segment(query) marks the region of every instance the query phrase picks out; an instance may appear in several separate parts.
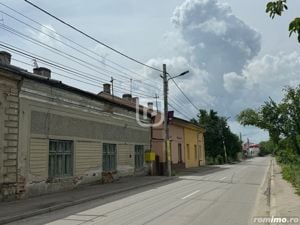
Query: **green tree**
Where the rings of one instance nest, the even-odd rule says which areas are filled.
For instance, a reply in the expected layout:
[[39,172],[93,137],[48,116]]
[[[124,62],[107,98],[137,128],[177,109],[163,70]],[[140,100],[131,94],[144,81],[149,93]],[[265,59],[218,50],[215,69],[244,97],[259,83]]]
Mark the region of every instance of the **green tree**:
[[[267,3],[266,8],[266,13],[268,13],[273,20],[276,15],[281,16],[284,11],[287,10],[288,10],[287,1],[288,0],[278,0],[274,1],[271,1]],[[293,33],[298,34],[298,41],[300,44],[300,18],[296,18],[290,22],[289,27],[289,32],[290,32],[289,36],[291,36]]]
[[245,126],[249,125],[258,127],[269,132],[270,139],[278,146],[280,139],[284,138],[290,141],[295,151],[300,154],[299,140],[298,139],[300,132],[300,86],[295,88],[289,87],[284,89],[285,94],[283,99],[279,104],[275,103],[271,98],[262,105],[258,110],[248,109],[244,110],[238,115],[237,119],[241,124]]
[[237,135],[233,134],[228,126],[227,119],[218,115],[215,111],[211,110],[208,112],[205,110],[200,110],[198,115],[198,119],[193,119],[192,122],[199,124],[205,128],[204,139],[205,137],[205,146],[206,156],[220,162],[225,160],[225,155],[224,146],[225,144],[228,160],[235,160],[237,157],[237,153],[241,151],[241,143]]
[[299,143],[297,139],[297,137],[300,133],[300,86],[296,87],[298,88],[293,88],[289,87],[285,89],[286,94],[285,95],[280,105],[281,109],[281,115],[280,113],[282,124],[281,123],[282,128],[282,132],[285,137],[290,138],[293,145],[297,153],[300,154],[300,150]]
[[198,123],[204,126],[205,130],[206,130],[204,134],[205,142],[205,147],[206,155],[209,157],[215,158],[219,155],[223,155],[223,146],[222,137],[220,131],[220,126],[219,117],[217,116],[217,112],[211,110],[208,112],[205,110],[200,110],[198,117]]
[[263,156],[273,153],[275,149],[275,147],[272,141],[270,140],[268,141],[266,141],[260,142],[260,151],[259,155],[262,156]]
[[275,102],[270,98],[270,100],[265,102],[265,104],[261,106],[262,107],[258,110],[254,110],[249,108],[244,110],[237,116],[237,120],[239,121],[241,125],[246,126],[255,126],[269,132],[269,135],[272,141],[276,144],[278,144],[280,135],[280,126],[278,122],[280,119],[279,114],[279,110]]

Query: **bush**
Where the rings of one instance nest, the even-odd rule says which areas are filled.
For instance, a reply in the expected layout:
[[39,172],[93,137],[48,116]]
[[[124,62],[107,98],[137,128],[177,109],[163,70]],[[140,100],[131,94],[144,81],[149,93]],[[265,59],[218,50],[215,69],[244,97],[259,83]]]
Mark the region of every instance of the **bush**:
[[297,155],[293,153],[294,152],[290,150],[287,150],[283,151],[279,151],[277,157],[277,161],[281,164],[282,170],[282,174],[283,178],[291,183],[296,189],[296,192],[299,196],[300,194],[300,156]]
[[206,164],[209,165],[214,165],[214,158],[212,157],[206,157]]
[[277,160],[279,163],[286,164],[299,164],[300,162],[300,157],[294,153],[295,152],[291,149],[287,149],[285,150],[281,150],[277,152]]
[[263,156],[267,155],[272,154],[275,148],[276,148],[272,141],[263,141],[265,142],[260,142],[260,149],[259,156],[263,157]]
[[283,165],[282,168],[282,174],[283,178],[287,180],[293,184],[295,184],[296,179],[295,172],[293,169],[293,166],[289,165]]
[[220,165],[224,164],[224,160],[223,156],[219,155],[217,155],[217,157],[215,159],[215,164],[222,164]]

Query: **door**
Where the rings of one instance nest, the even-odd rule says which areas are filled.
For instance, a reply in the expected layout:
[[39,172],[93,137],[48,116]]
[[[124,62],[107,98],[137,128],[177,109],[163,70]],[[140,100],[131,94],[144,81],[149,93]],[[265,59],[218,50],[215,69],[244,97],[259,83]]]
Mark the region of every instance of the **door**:
[[178,163],[182,163],[183,162],[182,155],[182,146],[180,142],[178,145]]

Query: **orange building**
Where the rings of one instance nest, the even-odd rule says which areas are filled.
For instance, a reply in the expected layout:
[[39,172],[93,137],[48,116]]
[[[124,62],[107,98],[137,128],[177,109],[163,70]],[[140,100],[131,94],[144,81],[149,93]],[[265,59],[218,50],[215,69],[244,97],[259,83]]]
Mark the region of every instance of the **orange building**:
[[[205,164],[205,159],[204,136],[204,129],[188,121],[178,118],[174,117],[169,123],[169,133],[171,160],[173,169],[179,168],[183,168],[198,167]],[[156,154],[156,170],[158,174],[163,174],[166,169],[166,152],[164,146],[164,134],[163,123],[159,126],[153,127],[152,134],[152,138],[151,145],[152,149]],[[159,121],[162,115],[158,114],[155,119],[155,121]]]

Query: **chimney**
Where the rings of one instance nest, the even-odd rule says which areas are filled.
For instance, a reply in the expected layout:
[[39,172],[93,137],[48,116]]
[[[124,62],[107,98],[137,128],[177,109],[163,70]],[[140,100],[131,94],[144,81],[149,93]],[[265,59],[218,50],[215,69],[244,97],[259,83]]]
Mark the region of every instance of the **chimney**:
[[109,94],[110,96],[111,92],[111,85],[107,83],[103,84],[103,92]]
[[130,94],[123,94],[123,99],[128,101],[132,101],[132,95]]
[[0,51],[0,64],[9,65],[10,65],[11,61],[11,54],[5,51]]
[[132,100],[133,103],[135,104],[139,104],[139,97],[133,97]]
[[153,110],[153,102],[148,102],[147,105],[148,103],[148,108],[151,110]]
[[34,74],[39,75],[46,78],[50,79],[51,77],[51,70],[47,68],[43,67],[37,67],[39,68],[34,68],[33,71]]

